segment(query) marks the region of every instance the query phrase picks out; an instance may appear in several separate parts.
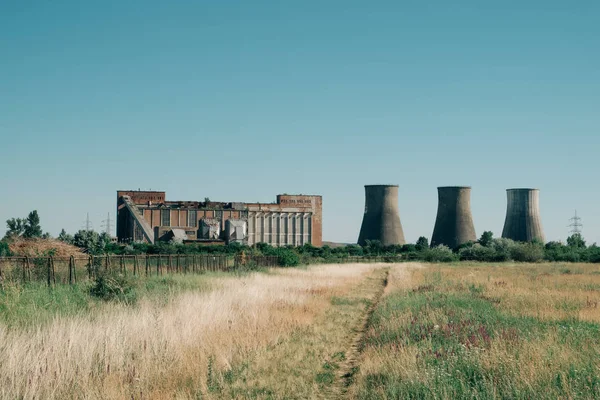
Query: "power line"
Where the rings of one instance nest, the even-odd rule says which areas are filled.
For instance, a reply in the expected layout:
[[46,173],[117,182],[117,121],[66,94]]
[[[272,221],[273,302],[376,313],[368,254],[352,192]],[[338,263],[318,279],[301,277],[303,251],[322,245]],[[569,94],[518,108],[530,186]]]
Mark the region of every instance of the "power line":
[[582,219],[577,215],[577,211],[575,209],[575,213],[574,217],[570,218],[571,223],[567,227],[571,228],[570,233],[572,235],[576,234],[581,235],[583,225],[581,222]]

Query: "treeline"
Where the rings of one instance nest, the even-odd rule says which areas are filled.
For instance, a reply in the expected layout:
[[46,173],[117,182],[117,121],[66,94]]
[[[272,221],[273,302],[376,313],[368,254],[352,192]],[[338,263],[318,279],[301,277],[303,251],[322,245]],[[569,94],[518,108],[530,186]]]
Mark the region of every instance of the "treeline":
[[[264,243],[259,243],[252,247],[236,243],[223,246],[187,245],[168,243],[147,244],[139,243],[125,245],[114,243],[93,246],[93,249],[100,250],[104,253],[119,254],[224,254],[235,255],[239,254],[276,256],[285,261],[282,265],[295,265],[299,263],[339,261],[349,257],[386,257],[411,261],[438,262],[470,261],[493,262],[504,262],[508,261],[525,262],[553,261],[560,262],[600,262],[600,247],[595,244],[587,246],[585,240],[578,234],[569,237],[566,244],[559,242],[550,242],[546,244],[539,242],[516,242],[509,239],[494,238],[492,232],[485,232],[478,241],[465,244],[456,249],[451,249],[445,246],[430,247],[427,238],[422,237],[414,244],[384,246],[379,241],[369,241],[365,246],[351,245],[336,247],[316,247],[308,244],[300,247],[274,247]],[[74,245],[81,245],[81,241],[74,241]],[[85,252],[91,252],[89,248]]]
[[[112,254],[120,255],[149,254],[204,254],[251,255],[277,256],[281,265],[290,266],[315,262],[340,262],[349,257],[386,257],[411,261],[438,262],[472,261],[491,262],[503,262],[507,261],[526,262],[552,261],[563,262],[585,262],[600,263],[600,247],[595,244],[588,246],[581,234],[575,234],[569,237],[566,243],[558,242],[550,242],[546,244],[539,242],[518,242],[502,238],[494,238],[492,232],[486,231],[478,241],[466,243],[454,250],[444,246],[430,247],[428,239],[421,236],[415,244],[383,246],[379,241],[368,241],[365,246],[351,245],[335,247],[306,245],[299,247],[274,247],[264,243],[259,243],[251,247],[237,243],[226,245],[187,245],[163,242],[152,244],[141,243],[123,244],[113,242],[110,235],[89,230],[81,230],[73,235],[69,234],[63,229],[57,239],[75,246],[85,253],[93,255]],[[0,244],[0,256],[12,256],[7,242],[16,237],[31,238],[42,238],[50,236],[42,233],[38,211],[32,211],[25,219],[14,218],[7,221],[7,234]]]

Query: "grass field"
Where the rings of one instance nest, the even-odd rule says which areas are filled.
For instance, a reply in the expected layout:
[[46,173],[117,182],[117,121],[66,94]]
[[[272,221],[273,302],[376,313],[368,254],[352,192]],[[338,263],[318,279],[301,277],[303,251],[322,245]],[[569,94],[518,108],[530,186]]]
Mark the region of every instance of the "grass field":
[[275,269],[237,275],[215,274],[137,278],[134,295],[106,302],[89,295],[89,286],[4,286],[0,293],[0,398],[47,399],[81,398],[102,399],[322,399],[355,398],[363,399],[544,398],[599,398],[600,390],[600,266],[569,264],[403,264],[322,265],[301,269]]
[[600,267],[592,265],[463,265],[432,265],[412,270],[408,278],[395,279],[392,273],[386,296],[374,313],[365,337],[360,370],[351,391],[355,397],[369,399],[441,399],[464,398],[491,399],[515,399],[600,398]]

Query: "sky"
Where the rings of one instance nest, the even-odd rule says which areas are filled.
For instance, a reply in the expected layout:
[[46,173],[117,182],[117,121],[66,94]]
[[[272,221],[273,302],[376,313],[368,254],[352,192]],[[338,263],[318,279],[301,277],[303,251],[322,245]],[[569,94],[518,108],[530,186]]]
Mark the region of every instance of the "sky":
[[69,0],[52,1],[0,1],[0,237],[5,232],[4,220],[38,210],[44,230],[56,236],[62,228],[73,233],[84,226],[87,213],[98,231],[109,212],[114,220],[117,189],[166,190],[168,200],[273,201],[278,193],[322,194],[324,240],[351,243],[357,240],[364,209],[364,184],[399,184],[399,211],[407,240],[413,242],[420,236],[431,237],[437,210],[437,186],[472,185],[472,212],[478,236],[487,229],[501,236],[506,210],[506,188],[539,187],[541,212],[547,240],[565,240],[575,209],[582,218],[584,236],[588,242],[600,242],[599,186],[598,182],[600,143],[600,7],[599,1],[356,1],[173,1],[143,0],[88,2]]

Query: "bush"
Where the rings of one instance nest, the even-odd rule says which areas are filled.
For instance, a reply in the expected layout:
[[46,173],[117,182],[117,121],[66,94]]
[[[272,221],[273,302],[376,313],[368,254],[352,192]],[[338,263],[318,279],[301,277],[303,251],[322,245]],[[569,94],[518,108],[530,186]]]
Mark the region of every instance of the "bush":
[[458,253],[460,260],[469,261],[484,261],[488,262],[492,261],[496,261],[497,255],[496,250],[492,247],[486,247],[480,244],[475,244],[469,247],[464,247],[460,249]]
[[278,249],[277,253],[278,260],[278,264],[283,267],[291,267],[296,266],[300,264],[300,258],[298,254],[294,250],[283,248]]
[[449,247],[443,245],[439,245],[430,249],[428,249],[421,253],[424,261],[431,262],[449,262],[458,261],[458,255],[454,253]]
[[0,241],[0,257],[7,257],[12,256],[12,252],[10,250],[8,243],[4,241]]
[[102,274],[97,276],[93,284],[90,288],[90,295],[106,301],[110,301],[114,300],[123,302],[129,304],[134,304],[137,298],[135,283],[131,280],[121,275],[114,275]]
[[516,243],[511,249],[511,259],[518,262],[538,262],[544,259],[544,249],[542,245],[535,243]]

